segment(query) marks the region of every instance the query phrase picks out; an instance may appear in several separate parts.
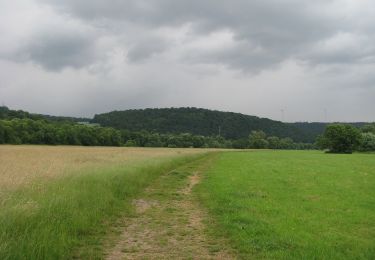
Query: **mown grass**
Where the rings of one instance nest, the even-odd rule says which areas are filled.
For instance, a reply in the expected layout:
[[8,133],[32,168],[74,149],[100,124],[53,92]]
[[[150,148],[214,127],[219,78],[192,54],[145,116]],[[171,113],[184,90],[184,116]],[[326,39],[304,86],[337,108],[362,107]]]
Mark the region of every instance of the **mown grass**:
[[[118,166],[102,170],[84,172],[56,179],[52,182],[36,183],[27,188],[23,188],[9,194],[1,200],[0,221],[0,259],[71,259],[72,257],[97,258],[101,257],[102,238],[111,224],[117,217],[131,214],[133,207],[130,202],[148,185],[162,174],[186,163],[204,156],[203,154],[172,158],[155,159],[140,163],[126,166]],[[82,250],[78,248],[93,248],[97,250]]]
[[271,259],[375,259],[375,156],[370,154],[336,155],[317,152],[287,151],[260,151],[258,152],[244,152],[220,153],[212,168],[206,172],[202,183],[197,190],[200,200],[208,209],[215,221],[211,226],[213,236],[226,236],[242,258]]

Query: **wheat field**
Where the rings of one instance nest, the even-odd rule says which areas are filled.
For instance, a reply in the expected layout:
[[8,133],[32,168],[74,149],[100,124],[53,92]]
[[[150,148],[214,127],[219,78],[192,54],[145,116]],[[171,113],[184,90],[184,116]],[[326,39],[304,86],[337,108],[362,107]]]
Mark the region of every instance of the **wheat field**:
[[143,160],[150,160],[171,157],[175,157],[192,154],[201,153],[206,150],[188,149],[145,148],[104,147],[45,146],[23,145],[18,146],[6,145],[0,145],[0,189],[5,190],[14,189],[28,184],[37,178],[48,179],[58,177],[68,173],[79,173],[79,171],[94,168],[106,167],[139,162]]

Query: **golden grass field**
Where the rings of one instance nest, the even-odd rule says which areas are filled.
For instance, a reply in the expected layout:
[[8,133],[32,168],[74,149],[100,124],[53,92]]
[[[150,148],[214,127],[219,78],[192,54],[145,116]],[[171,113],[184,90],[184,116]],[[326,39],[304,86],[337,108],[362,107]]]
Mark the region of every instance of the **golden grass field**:
[[0,189],[13,189],[29,183],[38,178],[46,179],[58,177],[68,173],[79,173],[80,170],[134,163],[146,160],[181,156],[190,154],[201,153],[207,150],[191,149],[144,148],[105,147],[56,146],[45,146],[23,145],[16,146],[8,145],[0,145]]
[[145,189],[162,175],[169,172],[179,166],[203,157],[209,149],[126,148],[120,147],[39,146],[27,145],[0,145],[0,259],[54,259],[58,258],[71,259],[77,254],[93,254],[93,257],[78,257],[82,259],[97,259],[96,255],[104,249],[97,244],[107,232],[111,234],[111,227],[119,216],[132,214],[133,208],[133,200],[139,196]]

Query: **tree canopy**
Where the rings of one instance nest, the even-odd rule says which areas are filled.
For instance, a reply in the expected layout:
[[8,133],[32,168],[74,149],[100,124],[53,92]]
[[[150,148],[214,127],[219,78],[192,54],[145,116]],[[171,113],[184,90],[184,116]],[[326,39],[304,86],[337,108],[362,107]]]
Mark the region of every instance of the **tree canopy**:
[[[11,110],[6,107],[0,107],[0,143],[16,144],[83,145],[114,146],[165,147],[223,148],[252,149],[262,148],[273,149],[312,149],[319,147],[334,152],[349,153],[356,149],[362,151],[375,151],[375,124],[364,125],[360,123],[361,130],[349,124],[337,124],[329,125],[325,130],[323,135],[317,139],[316,146],[310,143],[296,142],[290,137],[298,133],[294,127],[280,122],[240,114],[193,108],[133,110],[114,112],[95,116],[94,120],[83,118],[59,117],[34,114],[19,110]],[[296,123],[301,128],[306,128],[305,123]],[[322,127],[319,122],[317,128]]]
[[246,115],[238,113],[215,111],[206,109],[194,108],[165,108],[161,109],[151,109],[135,110],[115,111],[103,114],[99,114],[95,116],[92,122],[118,129],[125,129],[133,131],[138,131],[143,130],[165,134],[170,133],[191,133],[195,135],[211,136],[216,135],[220,135],[227,139],[237,140],[243,138],[248,138],[249,132],[260,130],[271,136],[277,136],[281,138],[289,137],[298,142],[314,142],[316,136],[311,137],[305,134],[304,131],[294,126],[294,125],[259,117]]
[[361,133],[359,129],[347,124],[333,124],[328,126],[325,130],[323,135],[318,139],[318,143],[321,148],[326,149],[333,153],[352,153],[360,145],[361,141]]

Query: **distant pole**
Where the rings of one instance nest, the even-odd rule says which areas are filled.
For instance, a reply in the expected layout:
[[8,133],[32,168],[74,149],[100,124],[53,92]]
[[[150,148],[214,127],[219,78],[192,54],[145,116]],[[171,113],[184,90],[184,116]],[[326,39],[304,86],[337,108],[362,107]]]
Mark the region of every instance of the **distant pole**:
[[221,126],[219,126],[218,128],[219,132],[218,130],[219,136],[220,138],[221,134]]

